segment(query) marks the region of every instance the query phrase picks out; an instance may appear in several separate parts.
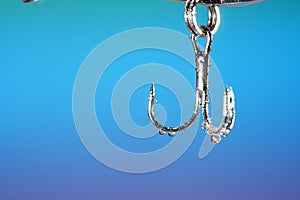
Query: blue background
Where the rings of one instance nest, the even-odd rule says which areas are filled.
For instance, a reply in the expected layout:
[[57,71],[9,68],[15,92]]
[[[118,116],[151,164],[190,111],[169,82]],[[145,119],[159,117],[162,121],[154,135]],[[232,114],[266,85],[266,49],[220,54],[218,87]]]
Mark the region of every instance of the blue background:
[[209,156],[202,160],[198,160],[199,143],[203,137],[198,137],[184,156],[168,168],[152,173],[140,175],[127,174],[113,170],[103,165],[91,156],[82,145],[75,128],[72,115],[72,91],[75,78],[82,62],[92,49],[110,36],[129,29],[149,26],[170,28],[188,34],[183,21],[183,5],[160,0],[97,1],[45,0],[37,4],[27,5],[18,0],[1,2],[0,11],[0,173],[0,199],[170,199],[300,199],[300,176],[299,121],[300,108],[299,79],[299,15],[298,10],[299,2],[268,1],[260,5],[241,8],[221,8],[222,24],[215,38],[213,57],[217,64],[225,82],[233,86],[237,97],[237,122],[232,134],[218,145]]

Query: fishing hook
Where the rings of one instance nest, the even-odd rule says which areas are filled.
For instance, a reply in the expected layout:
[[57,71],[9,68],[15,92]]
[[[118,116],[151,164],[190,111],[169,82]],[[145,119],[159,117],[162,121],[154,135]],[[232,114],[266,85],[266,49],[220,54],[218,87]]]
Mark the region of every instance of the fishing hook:
[[[218,126],[214,126],[211,121],[208,107],[210,102],[209,95],[209,67],[211,66],[210,59],[210,55],[213,38],[213,34],[217,31],[220,23],[220,15],[219,8],[215,5],[211,5],[207,6],[208,12],[208,22],[206,26],[199,26],[196,19],[196,8],[197,0],[187,0],[185,8],[185,20],[187,27],[191,33],[191,40],[195,54],[196,69],[196,81],[195,102],[193,114],[188,121],[181,125],[176,127],[167,127],[158,122],[155,117],[154,108],[154,103],[156,102],[155,91],[155,85],[152,83],[149,96],[148,107],[148,115],[152,124],[160,130],[159,133],[163,135],[167,133],[171,136],[175,136],[177,132],[182,132],[192,125],[196,120],[200,113],[200,109],[202,106],[202,116],[203,120],[202,127],[206,129],[206,133],[211,136],[211,141],[215,143],[220,143],[222,136],[226,137],[233,127],[235,119],[235,105],[234,94],[232,88],[227,87],[224,94],[223,107],[223,115],[221,124]],[[197,42],[197,38],[206,38],[206,45],[204,50],[201,50]]]

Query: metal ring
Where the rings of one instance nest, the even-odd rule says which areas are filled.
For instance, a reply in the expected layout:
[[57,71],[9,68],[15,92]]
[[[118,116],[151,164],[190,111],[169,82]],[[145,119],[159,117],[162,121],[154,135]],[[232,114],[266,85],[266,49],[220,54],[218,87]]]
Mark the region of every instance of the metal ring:
[[207,7],[208,11],[208,22],[206,26],[200,25],[198,25],[196,15],[196,10],[197,0],[187,0],[185,8],[185,12],[184,16],[186,24],[188,28],[191,32],[192,33],[200,37],[207,37],[207,30],[208,30],[212,33],[210,34],[215,34],[217,31],[219,27],[220,23],[220,14],[219,7],[214,5],[209,6]]

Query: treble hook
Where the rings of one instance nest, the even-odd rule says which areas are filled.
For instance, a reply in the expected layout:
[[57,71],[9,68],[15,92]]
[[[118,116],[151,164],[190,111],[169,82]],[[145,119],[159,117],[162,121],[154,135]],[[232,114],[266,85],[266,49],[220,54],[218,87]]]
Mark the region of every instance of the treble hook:
[[[235,103],[233,89],[227,87],[224,94],[223,107],[223,115],[221,124],[217,127],[212,125],[211,119],[209,115],[209,111],[208,106],[210,102],[209,95],[208,79],[210,63],[210,55],[213,38],[213,35],[217,30],[219,26],[220,18],[219,8],[214,5],[208,6],[209,15],[208,24],[205,26],[198,26],[196,18],[196,8],[197,0],[187,0],[185,8],[185,21],[191,33],[191,39],[195,54],[196,69],[196,86],[194,110],[190,119],[182,125],[175,127],[168,127],[163,125],[156,120],[154,112],[154,102],[156,101],[155,92],[155,85],[152,83],[149,96],[148,107],[148,115],[152,124],[160,130],[159,133],[163,135],[167,133],[171,136],[175,136],[176,133],[184,131],[194,123],[199,115],[200,111],[200,107],[202,107],[202,116],[203,120],[202,127],[206,129],[206,133],[211,136],[211,141],[215,143],[220,143],[222,136],[226,137],[233,127],[235,119]],[[198,37],[207,39],[205,49],[202,51],[199,46],[197,40]]]

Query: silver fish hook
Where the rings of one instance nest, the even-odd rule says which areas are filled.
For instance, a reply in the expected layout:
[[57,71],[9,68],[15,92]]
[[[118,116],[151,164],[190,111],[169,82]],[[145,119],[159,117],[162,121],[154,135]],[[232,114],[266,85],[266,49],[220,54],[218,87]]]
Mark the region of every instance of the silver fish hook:
[[[208,106],[210,102],[209,95],[209,68],[211,64],[210,61],[210,55],[213,38],[213,34],[217,31],[220,23],[220,14],[218,6],[212,5],[208,6],[208,24],[205,26],[199,26],[196,19],[196,8],[197,0],[187,0],[185,8],[185,19],[187,26],[191,33],[191,39],[195,54],[196,66],[196,87],[194,111],[190,119],[182,125],[177,127],[168,127],[163,125],[156,120],[154,112],[154,102],[156,101],[155,94],[155,87],[153,82],[150,91],[148,105],[148,115],[151,122],[155,126],[160,130],[159,133],[164,134],[168,133],[170,136],[174,136],[178,132],[184,131],[194,123],[199,115],[200,111],[200,107],[202,107],[203,122],[202,127],[206,129],[206,133],[211,136],[211,141],[215,143],[219,143],[223,137],[227,136],[233,127],[235,119],[235,105],[234,94],[232,88],[226,88],[224,96],[223,107],[223,116],[221,124],[217,127],[212,124],[209,114]],[[201,50],[198,44],[197,39],[198,37],[207,39],[205,49]]]

